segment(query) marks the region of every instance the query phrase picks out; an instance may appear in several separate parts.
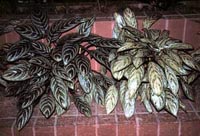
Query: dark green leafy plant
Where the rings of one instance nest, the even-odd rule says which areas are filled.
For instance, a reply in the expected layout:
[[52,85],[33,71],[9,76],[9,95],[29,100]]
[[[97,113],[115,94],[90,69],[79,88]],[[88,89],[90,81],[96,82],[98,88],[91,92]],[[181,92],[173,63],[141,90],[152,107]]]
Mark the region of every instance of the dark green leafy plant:
[[[5,64],[6,70],[2,69],[3,73],[1,75],[1,84],[5,86],[5,90],[6,96],[13,96],[18,98],[18,107],[19,111],[17,115],[17,119],[16,124],[19,131],[24,127],[31,117],[35,106],[39,103],[39,108],[41,112],[46,118],[50,118],[53,113],[60,115],[62,114],[70,108],[71,103],[73,101],[79,112],[90,118],[91,114],[90,105],[93,99],[100,105],[104,105],[106,92],[108,88],[114,84],[113,80],[99,73],[91,68],[91,64],[89,58],[93,58],[102,65],[109,69],[110,65],[108,59],[108,55],[111,50],[120,47],[120,42],[115,39],[108,39],[90,33],[94,22],[95,18],[79,18],[75,17],[66,19],[62,19],[55,22],[49,27],[49,21],[46,13],[36,9],[31,16],[31,23],[17,26],[14,30],[21,36],[20,40],[7,46],[8,44],[1,46],[1,59]],[[74,28],[78,28],[78,32],[65,34]]]
[[[115,26],[113,32],[113,36],[119,39],[123,42],[123,46],[118,49],[115,55],[111,60],[111,71],[114,78],[120,81],[119,94],[120,101],[126,117],[129,118],[134,114],[136,100],[139,99],[141,100],[148,112],[152,112],[152,104],[157,111],[166,110],[176,117],[179,107],[184,108],[184,105],[181,103],[180,90],[182,90],[186,97],[191,100],[194,100],[192,88],[191,88],[190,84],[199,76],[200,66],[198,58],[199,54],[199,50],[195,51],[191,54],[190,52],[194,48],[189,44],[183,43],[179,40],[169,37],[169,31],[165,30],[161,31],[162,30],[150,29],[150,28],[157,20],[157,18],[149,17],[143,21],[143,27],[142,31],[137,29],[137,21],[133,12],[128,8],[124,10],[122,15],[115,13]],[[112,104],[108,103],[107,111],[112,111],[109,109],[114,109],[117,102],[118,97],[118,93],[114,87],[113,87],[109,101],[113,100]]]

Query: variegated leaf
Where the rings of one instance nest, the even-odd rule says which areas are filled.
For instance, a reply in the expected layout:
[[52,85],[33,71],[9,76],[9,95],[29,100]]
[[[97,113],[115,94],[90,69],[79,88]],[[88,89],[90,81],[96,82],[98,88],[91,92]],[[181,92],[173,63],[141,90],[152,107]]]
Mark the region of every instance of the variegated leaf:
[[131,90],[128,89],[125,93],[124,103],[121,103],[124,105],[122,105],[124,112],[126,118],[128,118],[132,117],[135,112],[135,105],[137,94],[136,94],[132,97],[130,97],[129,92]]
[[79,29],[79,33],[80,35],[84,35],[85,37],[89,36],[91,32],[92,27],[93,23],[94,25],[95,17],[92,17],[92,18],[85,20],[84,23],[80,24]]
[[179,90],[179,85],[177,77],[174,72],[170,67],[166,65],[164,71],[165,69],[165,73],[168,84],[168,88],[171,90],[174,95],[177,95]]
[[[125,80],[123,80],[120,85],[119,95],[120,99],[120,101],[122,105],[122,107],[125,99],[125,94],[128,89],[128,85],[127,87],[128,82]],[[123,109],[124,109],[124,108],[123,107]]]
[[138,57],[140,58],[136,57],[134,58],[133,59],[133,65],[134,65],[136,69],[140,67],[144,62],[144,59],[140,57]]
[[35,26],[33,25],[20,25],[22,26],[17,26],[15,29],[15,31],[23,37],[24,37],[31,40],[37,40],[41,39],[43,35],[41,30]]
[[55,103],[54,99],[51,95],[45,94],[44,94],[40,101],[39,107],[41,112],[44,116],[46,119],[50,118],[53,113],[54,113],[55,109]]
[[80,84],[82,88],[85,93],[90,93],[93,86],[92,87],[92,82],[89,77],[89,75],[83,75],[79,73],[78,75],[78,79]]
[[83,22],[84,21],[80,18],[73,17],[75,18],[70,18],[66,20],[61,20],[54,22],[50,28],[49,27],[48,35],[48,39],[50,42],[54,42],[60,37],[62,33],[66,32],[74,28]]
[[136,17],[133,11],[130,10],[132,9],[126,8],[123,13],[125,22],[126,22],[126,25],[134,28],[137,28],[137,22]]
[[84,55],[80,55],[76,57],[76,60],[75,60],[78,72],[79,72],[83,75],[85,75],[89,74],[90,70],[91,72],[91,67],[89,59],[85,56]]
[[79,112],[83,114],[87,117],[91,117],[92,113],[91,112],[90,105],[85,101],[83,97],[79,96],[75,96],[74,98],[74,102]]
[[115,107],[117,103],[118,97],[118,91],[116,87],[114,86],[116,85],[113,85],[109,87],[105,97],[106,110],[107,114],[111,113]]
[[130,55],[125,55],[121,56],[117,56],[119,57],[115,60],[111,62],[111,72],[113,73],[121,70],[125,68],[131,64],[132,60]]
[[21,81],[26,80],[32,77],[30,76],[28,70],[28,66],[27,66],[23,64],[19,64],[17,65],[12,66],[5,71],[2,76],[5,80],[12,81]]
[[65,66],[64,65],[65,72],[66,70],[66,76],[67,74],[70,79],[74,79],[76,75],[77,71],[76,69],[76,65],[73,63],[71,63],[69,64]]
[[164,91],[162,91],[160,95],[156,95],[152,90],[151,94],[150,98],[151,96],[151,101],[152,103],[156,109],[157,110],[159,111],[163,109],[165,105],[166,100],[165,96],[166,98],[166,95]]
[[79,45],[78,44],[72,45],[71,45],[67,43],[63,45],[62,52],[62,58],[64,65],[66,65],[70,63],[70,61],[71,61],[75,58],[79,51]]
[[48,46],[41,42],[37,41],[38,42],[32,42],[32,46],[35,50],[37,54],[38,53],[41,55],[45,55],[48,56],[46,54],[50,53],[51,49],[50,46]]
[[12,46],[11,47],[8,51],[7,55],[6,59],[7,57],[7,61],[12,62],[25,57],[27,56],[29,51],[30,51],[30,46],[28,41],[26,40],[22,40],[18,42]]
[[151,27],[157,20],[158,19],[154,19],[150,17],[146,18],[143,22],[143,28],[150,29],[148,28],[152,28]]
[[32,77],[38,76],[38,77],[43,75],[48,72],[48,69],[45,69],[45,68],[38,65],[36,65],[32,64],[31,66],[30,64],[29,72]]
[[57,47],[53,49],[50,55],[53,59],[54,60],[57,62],[60,62],[62,59],[62,46],[57,46]]
[[186,97],[191,100],[194,100],[194,97],[192,91],[193,91],[191,86],[182,80],[180,80],[180,81],[182,88],[183,91]]
[[160,96],[164,90],[163,91],[164,87],[164,82],[166,81],[162,80],[165,78],[163,78],[164,74],[162,68],[160,66],[153,62],[149,62],[148,67],[148,79],[153,93],[156,95]]
[[195,71],[191,72],[188,76],[187,83],[189,84],[193,83],[197,78],[198,80],[199,74],[199,73]]
[[65,80],[71,81],[71,79],[68,75],[67,71],[62,67],[58,65],[54,65],[56,66],[53,66],[52,71],[52,73],[56,76]]
[[93,76],[93,81],[92,79],[93,83],[93,87],[92,91],[93,93],[93,97],[96,103],[102,106],[106,105],[105,104],[105,93],[101,86],[101,85],[97,78],[99,78],[97,76]]
[[17,115],[16,125],[18,130],[20,130],[27,124],[30,119],[33,112],[33,105],[31,105],[23,109],[20,109],[20,110]]
[[38,87],[33,85],[28,88],[28,89],[30,92],[24,97],[22,98],[24,99],[22,104],[21,107],[24,108],[25,108],[31,105],[36,100],[44,93],[44,89],[42,87]]
[[65,112],[66,112],[67,109],[62,108],[59,103],[58,105],[58,103],[59,102],[55,101],[56,111],[57,115],[60,116]]
[[179,101],[176,95],[175,95],[169,90],[164,91],[166,92],[166,98],[165,109],[172,114],[172,115],[177,116],[178,111],[179,107]]
[[178,74],[182,75],[186,75],[189,73],[181,66],[183,65],[181,65],[175,61],[167,55],[161,55],[160,57],[165,64],[166,64],[178,73]]
[[102,53],[97,50],[94,50],[89,52],[92,58],[93,58],[98,62],[104,66],[109,69],[110,67],[110,63],[108,62],[108,58]]
[[153,112],[150,102],[150,100],[146,99],[145,98],[143,102],[144,106],[149,113],[152,113]]
[[68,109],[70,105],[70,98],[68,94],[68,87],[67,89],[66,85],[62,79],[56,76],[52,77],[51,80],[50,87],[54,97],[60,106],[65,109]]
[[189,50],[193,49],[192,45],[184,43],[178,42],[171,40],[169,41],[165,44],[164,48],[165,48],[169,49],[167,48],[171,49],[184,50]]
[[145,48],[139,44],[137,44],[133,42],[125,42],[122,47],[120,47],[117,51],[117,52],[121,52],[133,49],[138,49]]
[[47,15],[47,13],[39,9],[39,11],[37,8],[36,11],[35,9],[31,15],[31,18],[32,24],[41,30],[43,34],[44,35],[48,28],[48,25],[49,21]]
[[32,84],[30,85],[34,84],[38,86],[42,86],[48,81],[49,77],[49,73],[47,71],[47,73],[38,77],[35,77],[31,78],[29,84]]
[[193,69],[198,70],[197,65],[195,65],[195,61],[194,63],[192,56],[190,56],[190,55],[183,52],[182,53],[181,51],[180,56],[183,62],[184,63],[189,67]]
[[136,95],[138,89],[141,83],[144,76],[144,68],[145,67],[141,66],[137,69],[135,69],[131,74],[129,79],[128,77],[128,89],[129,91],[127,92],[130,98],[131,98]]
[[35,57],[29,60],[29,62],[33,64],[38,65],[47,69],[48,69],[52,66],[50,66],[50,62],[49,59],[46,58],[42,56],[37,56],[39,57]]
[[132,77],[132,73],[134,72],[136,68],[135,69],[134,65],[131,65],[127,67],[124,72],[124,76],[128,79]]
[[117,41],[119,40],[108,38],[100,38],[102,39],[98,41],[93,43],[92,44],[97,47],[106,48],[114,48],[112,49],[116,48],[116,49],[120,47],[121,47],[121,42]]

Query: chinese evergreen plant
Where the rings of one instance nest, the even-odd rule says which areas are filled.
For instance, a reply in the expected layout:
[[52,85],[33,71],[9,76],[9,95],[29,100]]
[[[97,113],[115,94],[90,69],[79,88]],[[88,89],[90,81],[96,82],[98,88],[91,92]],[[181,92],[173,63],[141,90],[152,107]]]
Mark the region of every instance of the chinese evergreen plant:
[[179,40],[169,37],[169,30],[159,30],[150,28],[157,20],[157,18],[151,17],[144,19],[142,32],[137,27],[137,21],[133,12],[128,8],[123,11],[122,14],[116,12],[114,15],[115,21],[115,25],[113,31],[113,37],[121,40],[123,44],[109,60],[111,60],[111,71],[114,78],[119,81],[119,93],[115,87],[109,91],[108,90],[109,99],[107,99],[106,108],[108,113],[114,109],[117,103],[118,97],[119,97],[125,115],[128,119],[134,114],[136,99],[141,100],[148,112],[152,112],[152,104],[157,111],[165,110],[177,117],[178,108],[184,108],[179,91],[182,90],[186,97],[191,100],[194,100],[192,89],[190,85],[198,76],[200,71],[199,54],[199,50],[194,51],[192,45],[184,43]]

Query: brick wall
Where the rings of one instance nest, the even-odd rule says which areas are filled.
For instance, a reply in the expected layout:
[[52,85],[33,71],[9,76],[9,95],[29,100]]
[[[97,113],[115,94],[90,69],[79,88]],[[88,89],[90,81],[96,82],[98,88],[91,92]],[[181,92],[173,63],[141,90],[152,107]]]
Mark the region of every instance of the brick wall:
[[[44,118],[37,107],[36,107],[31,119],[24,129],[18,132],[14,125],[15,125],[15,117],[17,113],[16,104],[16,100],[13,98],[7,98],[0,95],[0,136],[108,136],[163,136],[200,136],[200,112],[199,97],[197,94],[196,102],[191,102],[186,100],[182,101],[185,103],[187,109],[187,113],[180,110],[177,118],[174,117],[163,111],[159,113],[155,111],[151,114],[147,113],[143,105],[138,102],[136,104],[136,113],[132,118],[128,120],[124,117],[123,112],[119,104],[115,110],[109,115],[106,115],[105,109],[95,104],[92,105],[92,112],[93,114],[91,118],[85,117],[79,113],[73,104],[70,108],[68,112],[61,116],[53,116],[48,120]],[[153,27],[153,28],[170,30],[170,36],[176,38],[180,39],[185,42],[192,44],[196,48],[200,48],[200,35],[196,35],[200,30],[200,25],[197,20],[200,18],[176,18],[170,17],[168,18],[159,20]],[[96,21],[93,27],[93,33],[95,33],[105,37],[111,37],[113,25],[113,21]],[[0,43],[10,42],[14,42],[19,38],[16,33],[10,33],[0,37]],[[91,66],[98,71],[98,64],[93,61]],[[139,19],[139,27],[141,30],[141,19]],[[198,81],[198,86],[196,90],[199,91],[200,86]]]

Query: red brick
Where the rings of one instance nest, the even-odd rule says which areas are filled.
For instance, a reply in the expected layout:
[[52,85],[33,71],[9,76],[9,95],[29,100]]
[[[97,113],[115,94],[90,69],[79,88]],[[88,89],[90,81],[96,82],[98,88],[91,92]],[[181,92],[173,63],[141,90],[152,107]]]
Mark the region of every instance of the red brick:
[[65,112],[62,116],[76,116],[78,112],[78,111],[75,105],[73,104],[75,103],[71,103],[70,108],[69,110]]
[[108,37],[111,38],[112,36],[112,30],[113,22],[111,21],[96,21],[94,25],[95,28],[94,29],[95,34],[97,34],[104,37]]
[[16,129],[15,130],[15,135],[18,136],[33,136],[33,128],[31,127],[24,127],[23,129],[19,131]]
[[200,130],[199,132],[200,126],[200,120],[196,120],[198,121],[186,122],[181,123],[181,132],[182,136],[200,136]]
[[132,123],[128,124],[127,124],[123,123],[125,124],[119,124],[118,127],[118,136],[135,136],[136,134],[136,126],[134,123],[130,124]]
[[102,116],[98,116],[98,124],[111,124],[115,125],[117,123],[115,119],[115,116],[113,115],[100,115]]
[[54,136],[54,127],[52,126],[46,126],[42,127],[36,127],[35,130],[35,135],[38,136]]
[[177,136],[178,134],[178,130],[179,124],[178,123],[170,122],[165,122],[167,123],[163,122],[161,123],[160,124],[160,135],[163,136],[174,136],[172,135]]
[[153,24],[151,28],[154,29],[159,29],[164,30],[166,25],[166,19],[159,19],[158,21]]
[[98,136],[109,136],[107,135],[112,136],[116,136],[116,125],[111,124],[113,125],[102,124],[97,127],[98,128],[97,132],[98,130]]
[[11,127],[13,123],[15,120],[16,119],[0,119],[0,128],[7,127]]
[[142,136],[153,136],[157,135],[158,124],[157,123],[156,116],[153,114],[137,114],[137,117],[139,121],[139,135]]
[[0,38],[0,44],[2,44],[6,42],[5,35],[1,35]]
[[95,126],[96,125],[77,125],[77,135],[80,136],[95,136],[96,135]]
[[76,124],[76,117],[74,116],[68,116],[64,117],[66,116],[60,116],[62,117],[58,117],[57,122],[57,127],[60,126],[58,127],[62,127],[74,125]]
[[182,40],[183,36],[184,26],[184,20],[182,19],[169,19],[168,29],[170,32],[170,37],[171,37]]
[[11,136],[12,135],[11,130],[11,128],[7,127],[0,127],[0,136]]
[[56,118],[52,117],[48,119],[47,119],[43,117],[42,118],[38,118],[36,123],[35,126],[36,127],[45,127],[43,126],[47,127],[50,126],[54,126],[55,119]]
[[20,36],[15,32],[13,32],[15,31],[11,32],[7,34],[6,35],[6,39],[7,41],[5,42],[9,43],[13,43],[17,41],[18,41]]
[[96,118],[96,116],[88,117],[90,118],[83,116],[78,116],[77,119],[76,123],[80,125],[80,124],[83,125],[93,125],[97,122],[95,122]]
[[75,134],[75,126],[73,125],[67,125],[63,126],[58,126],[57,129],[57,136],[74,136]]
[[117,115],[118,124],[136,124],[135,118],[134,114],[131,118],[127,119],[124,115]]
[[195,20],[188,20],[187,18],[187,24],[186,28],[185,41],[186,43],[190,43],[191,44],[196,48],[200,47],[200,36],[196,34],[199,32],[200,28],[200,27],[199,23],[194,21]]

